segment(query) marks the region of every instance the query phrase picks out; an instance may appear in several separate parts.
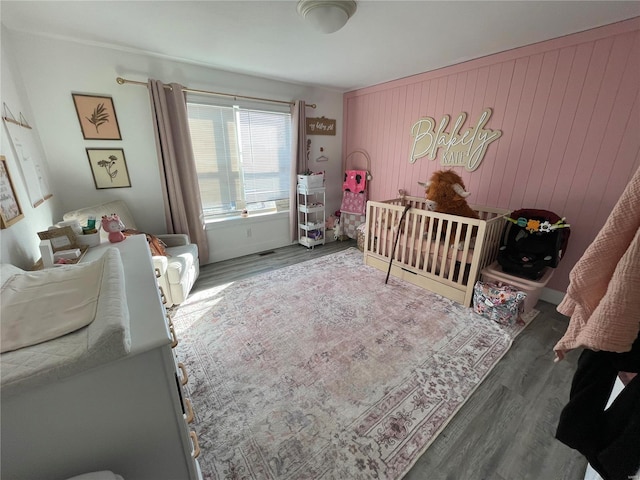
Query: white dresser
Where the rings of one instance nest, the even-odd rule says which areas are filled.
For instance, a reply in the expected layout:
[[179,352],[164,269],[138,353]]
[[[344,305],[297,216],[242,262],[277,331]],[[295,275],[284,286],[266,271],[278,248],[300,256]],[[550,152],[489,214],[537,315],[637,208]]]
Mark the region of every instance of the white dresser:
[[87,262],[99,258],[109,246],[117,248],[123,261],[127,300],[130,317],[131,350],[128,355],[57,381],[34,387],[15,395],[1,395],[1,478],[9,480],[30,479],[57,480],[92,471],[110,470],[123,476],[124,480],[181,480],[202,479],[197,459],[199,449],[191,421],[190,404],[180,384],[187,381],[187,373],[177,359],[172,348],[176,341],[169,319],[161,302],[150,255],[144,235],[137,235],[117,244],[104,244],[90,249],[82,261]]

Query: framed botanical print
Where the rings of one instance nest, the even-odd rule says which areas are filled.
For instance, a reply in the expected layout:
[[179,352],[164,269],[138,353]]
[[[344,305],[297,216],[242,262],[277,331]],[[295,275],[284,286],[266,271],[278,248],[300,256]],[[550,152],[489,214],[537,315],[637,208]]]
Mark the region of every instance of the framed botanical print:
[[9,227],[24,217],[23,213],[15,192],[13,184],[7,165],[5,156],[0,155],[0,228],[4,229]]
[[86,148],[87,153],[96,189],[131,187],[127,166],[123,149],[93,148]]
[[112,97],[107,96],[76,94],[72,94],[73,99],[84,140],[121,140],[121,136]]

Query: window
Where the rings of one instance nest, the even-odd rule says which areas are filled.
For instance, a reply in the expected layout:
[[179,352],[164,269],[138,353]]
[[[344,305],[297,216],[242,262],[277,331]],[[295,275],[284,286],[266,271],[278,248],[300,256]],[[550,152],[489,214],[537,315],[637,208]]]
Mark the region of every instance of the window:
[[289,209],[291,154],[291,116],[289,110],[265,109],[250,108],[236,105],[211,104],[189,100],[187,104],[189,124],[205,217],[236,216],[245,209],[251,212],[283,211]]

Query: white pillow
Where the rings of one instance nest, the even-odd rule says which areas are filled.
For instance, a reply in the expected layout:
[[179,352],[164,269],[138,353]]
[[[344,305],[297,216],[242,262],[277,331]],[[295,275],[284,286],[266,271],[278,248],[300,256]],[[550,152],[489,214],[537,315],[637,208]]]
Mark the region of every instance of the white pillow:
[[11,264],[0,264],[0,286],[2,285],[14,275],[17,274],[25,273],[25,271]]

